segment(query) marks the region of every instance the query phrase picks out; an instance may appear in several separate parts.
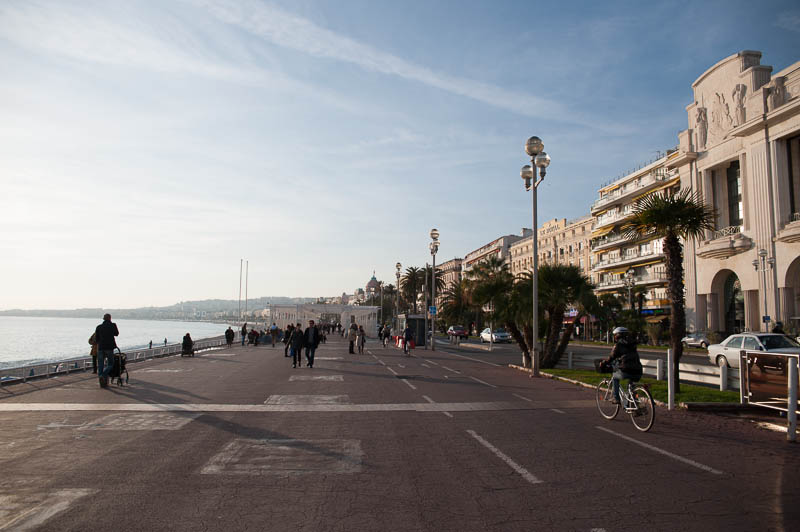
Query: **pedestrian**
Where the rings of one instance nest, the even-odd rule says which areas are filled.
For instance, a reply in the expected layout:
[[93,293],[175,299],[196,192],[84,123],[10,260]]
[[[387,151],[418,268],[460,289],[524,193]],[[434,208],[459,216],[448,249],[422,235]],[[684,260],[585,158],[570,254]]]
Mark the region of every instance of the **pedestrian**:
[[307,363],[307,367],[313,368],[315,351],[321,341],[319,329],[315,325],[314,320],[309,320],[309,325],[304,332],[304,338],[305,352]]
[[354,347],[355,342],[357,334],[357,327],[355,323],[353,323],[348,331],[347,336],[349,343],[349,354],[355,354]]
[[96,337],[96,332],[93,332],[88,341],[91,346],[90,355],[92,359],[93,374],[97,374],[97,357],[98,349]]
[[229,348],[233,345],[232,344],[235,334],[231,327],[229,326],[227,330],[225,332],[225,337],[228,348]]
[[241,330],[241,345],[244,347],[247,336],[247,323],[244,323]]
[[359,326],[358,329],[356,342],[358,349],[358,354],[363,354],[364,347],[366,340],[365,330],[364,330],[363,326]]
[[98,373],[100,386],[105,389],[108,385],[108,376],[114,366],[114,350],[117,346],[114,338],[119,335],[117,325],[111,321],[111,315],[107,312],[103,317],[103,322],[96,327],[95,334],[98,350],[97,356],[98,360]]
[[293,324],[289,323],[286,328],[283,335],[283,343],[285,344],[284,355],[286,357],[290,356],[288,352],[290,346],[289,341],[293,328]]
[[391,338],[391,328],[388,324],[384,326],[383,331],[383,337],[382,341],[384,349],[388,344]]
[[270,328],[270,333],[272,341],[272,346],[274,349],[278,335],[279,330],[275,322],[274,321]]
[[165,336],[164,342],[164,346],[167,346],[167,339]]
[[301,323],[297,323],[291,334],[289,342],[290,344],[290,350],[293,360],[293,368],[297,368],[301,361],[301,353],[304,340],[304,336]]
[[152,340],[150,340],[149,345],[149,349],[152,349]]
[[182,348],[181,355],[193,355],[194,351],[193,347],[194,343],[188,331],[184,337],[183,336],[182,343]]

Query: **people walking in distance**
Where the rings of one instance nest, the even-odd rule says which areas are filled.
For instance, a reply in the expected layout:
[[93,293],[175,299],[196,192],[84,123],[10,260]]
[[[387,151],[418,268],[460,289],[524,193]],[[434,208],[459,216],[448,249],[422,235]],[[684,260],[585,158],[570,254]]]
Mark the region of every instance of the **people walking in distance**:
[[293,330],[293,324],[288,324],[284,332],[283,337],[283,343],[285,344],[284,355],[286,357],[290,356],[289,353],[290,344],[289,341],[291,334]]
[[152,348],[153,343],[151,339],[149,343],[149,349],[153,349]]
[[355,342],[357,335],[357,327],[355,323],[352,323],[348,331],[347,336],[349,343],[349,354],[355,354],[354,348]]
[[247,323],[244,323],[241,330],[241,345],[244,346],[247,338],[247,332],[248,334],[247,327]]
[[359,326],[358,329],[357,338],[356,343],[358,347],[358,353],[363,355],[364,350],[364,346],[366,342],[366,335],[363,326]]
[[114,349],[117,347],[115,337],[119,335],[117,325],[111,321],[111,315],[107,312],[103,317],[103,322],[96,327],[95,334],[98,350],[98,373],[100,386],[104,388],[108,386],[108,376],[114,366]]
[[383,332],[383,336],[382,340],[383,344],[383,347],[386,348],[391,338],[391,328],[388,324],[386,325],[385,325],[382,331]]
[[301,323],[297,323],[291,334],[289,341],[291,354],[293,359],[293,368],[297,368],[301,361],[301,353],[304,340],[304,336]]
[[193,347],[194,343],[188,331],[184,337],[183,336],[182,343],[182,354],[187,355],[193,355],[194,351]]
[[304,338],[305,354],[307,362],[306,366],[313,369],[315,351],[321,341],[319,329],[315,325],[314,320],[309,320],[309,325],[304,332]]
[[97,374],[97,357],[98,349],[96,336],[96,332],[93,332],[88,341],[91,346],[90,353],[92,360],[93,374]]
[[403,334],[403,344],[404,352],[407,356],[411,356],[410,355],[411,344],[413,340],[413,332],[409,325],[406,325]]
[[164,346],[168,346],[167,345],[168,342],[166,337],[165,336],[164,342]]
[[272,342],[272,346],[274,349],[276,342],[279,332],[279,330],[276,324],[275,325],[274,321],[270,328],[270,334]]
[[621,379],[628,379],[632,382],[636,382],[640,380],[643,373],[643,369],[638,352],[635,338],[630,337],[628,329],[624,327],[616,327],[613,331],[613,335],[615,344],[607,360],[613,366],[614,370],[612,378],[614,397],[612,401],[615,404],[619,404],[620,399],[619,392],[619,384]]
[[227,330],[225,332],[225,337],[227,345],[229,349],[232,345],[235,334],[231,327],[229,326]]

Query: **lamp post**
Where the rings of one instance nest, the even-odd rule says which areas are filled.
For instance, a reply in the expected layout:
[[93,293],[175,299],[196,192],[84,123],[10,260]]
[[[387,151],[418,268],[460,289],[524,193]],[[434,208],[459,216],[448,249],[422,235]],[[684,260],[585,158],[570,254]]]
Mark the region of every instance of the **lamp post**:
[[762,248],[758,252],[758,258],[753,260],[752,263],[756,272],[761,272],[761,275],[763,287],[763,308],[762,321],[764,329],[764,332],[769,332],[767,308],[767,288],[766,277],[767,265],[769,269],[773,269],[775,264],[775,259],[772,257],[767,258],[768,253],[767,250]]
[[635,284],[634,273],[635,273],[633,268],[629,268],[626,272],[624,276],[624,284],[628,291],[628,296],[632,312],[634,309],[634,303],[632,297],[632,290]]
[[382,320],[384,316],[383,313],[383,301],[384,289],[384,285],[383,281],[379,281],[380,293],[380,303],[379,318],[379,322],[382,326],[383,324]]
[[396,266],[396,279],[397,281],[395,290],[396,294],[395,317],[395,327],[392,327],[396,330],[399,326],[399,296],[400,286],[399,288],[400,280],[400,271],[402,266],[400,262],[397,262],[395,266]]
[[[538,320],[538,265],[537,188],[546,175],[546,169],[550,162],[550,158],[543,150],[543,142],[539,137],[531,136],[526,143],[525,151],[531,158],[531,165],[524,165],[521,171],[521,176],[525,183],[526,190],[532,191],[532,210],[533,232],[532,236],[533,294],[533,314],[532,318],[533,336],[532,371],[533,376],[539,377]],[[537,180],[535,168],[539,169],[539,176]],[[523,358],[523,365],[527,362]]]
[[430,232],[430,236],[432,240],[429,245],[432,257],[432,272],[431,289],[432,305],[435,309],[434,313],[431,317],[432,322],[431,329],[431,349],[435,352],[435,342],[434,338],[435,334],[435,327],[436,313],[438,312],[438,308],[436,308],[436,264],[435,259],[439,246],[439,231],[434,227]]

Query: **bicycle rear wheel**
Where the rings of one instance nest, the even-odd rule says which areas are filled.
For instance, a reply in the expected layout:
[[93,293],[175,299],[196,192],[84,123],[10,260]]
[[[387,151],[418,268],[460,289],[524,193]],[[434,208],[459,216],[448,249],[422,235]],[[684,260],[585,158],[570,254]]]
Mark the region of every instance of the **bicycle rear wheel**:
[[633,389],[633,396],[637,406],[636,410],[630,413],[631,420],[635,427],[642,432],[646,432],[650,430],[654,424],[655,412],[655,407],[654,402],[650,393],[647,389],[641,386],[638,386]]
[[613,387],[611,379],[605,379],[599,383],[596,389],[596,400],[598,409],[603,417],[610,420],[615,418],[619,412],[620,406],[619,404],[614,404],[610,401],[613,399]]

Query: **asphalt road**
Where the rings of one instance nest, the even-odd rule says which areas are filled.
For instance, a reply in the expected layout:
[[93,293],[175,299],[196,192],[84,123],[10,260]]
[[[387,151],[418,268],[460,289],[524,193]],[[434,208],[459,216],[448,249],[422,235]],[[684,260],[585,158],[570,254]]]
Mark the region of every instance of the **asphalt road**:
[[364,355],[350,355],[339,337],[319,348],[315,368],[293,368],[280,347],[239,347],[130,365],[130,386],[101,390],[92,375],[80,374],[0,388],[0,530],[56,531],[227,530],[313,531],[632,530],[797,530],[800,526],[800,456],[784,435],[759,429],[742,420],[699,413],[657,411],[656,426],[647,434],[637,432],[627,417],[606,422],[596,411],[593,391],[547,379],[534,379],[504,366],[499,353],[473,353],[441,347],[434,352],[417,349],[412,357],[370,342]]

